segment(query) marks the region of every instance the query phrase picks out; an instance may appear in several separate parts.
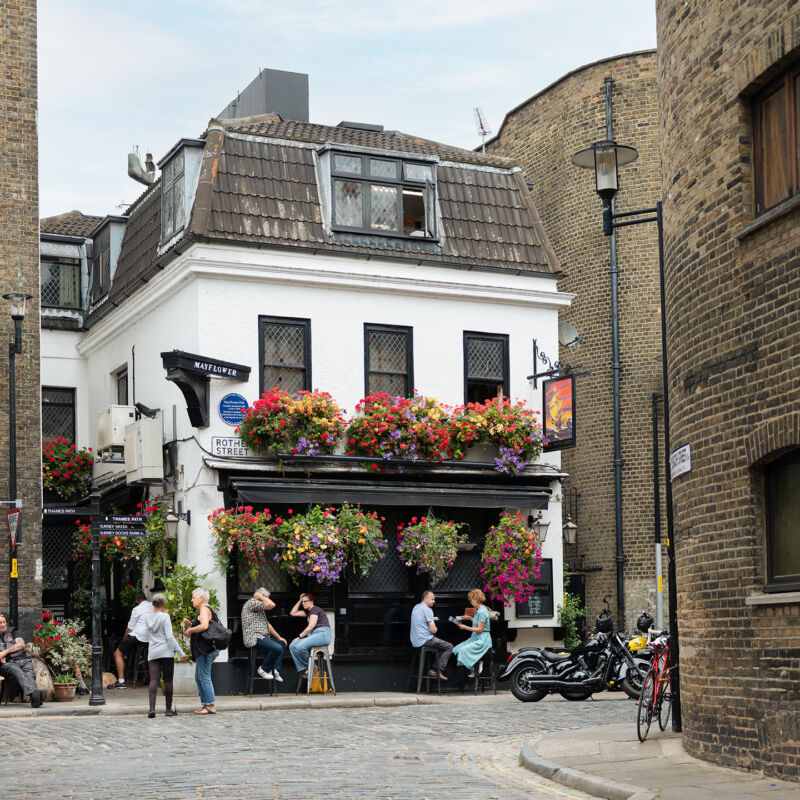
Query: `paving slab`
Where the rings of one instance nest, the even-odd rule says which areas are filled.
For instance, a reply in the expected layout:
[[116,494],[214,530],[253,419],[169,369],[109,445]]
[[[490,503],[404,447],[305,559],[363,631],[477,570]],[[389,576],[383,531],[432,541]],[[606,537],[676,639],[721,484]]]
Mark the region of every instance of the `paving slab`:
[[520,756],[520,765],[556,782],[610,800],[706,800],[723,797],[727,800],[787,800],[800,798],[800,784],[768,778],[755,774],[716,766],[692,757],[684,751],[680,733],[652,731],[644,743],[638,742],[633,715],[630,724],[590,727],[575,731],[561,732],[540,738],[523,746]]

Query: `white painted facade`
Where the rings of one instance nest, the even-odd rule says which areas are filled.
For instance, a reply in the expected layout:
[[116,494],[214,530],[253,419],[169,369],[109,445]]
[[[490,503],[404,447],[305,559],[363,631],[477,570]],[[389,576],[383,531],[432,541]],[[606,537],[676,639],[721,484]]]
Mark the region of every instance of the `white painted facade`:
[[[225,580],[215,567],[207,516],[223,504],[215,469],[206,465],[212,437],[233,436],[233,429],[218,416],[220,397],[235,391],[252,403],[259,395],[258,315],[311,319],[311,370],[313,387],[330,392],[350,416],[364,393],[364,322],[412,327],[415,389],[452,406],[463,402],[463,331],[468,330],[509,335],[510,395],[541,411],[541,387],[535,390],[526,378],[533,370],[531,339],[545,352],[558,352],[558,310],[569,304],[573,296],[556,291],[556,277],[462,269],[405,262],[195,243],[87,332],[44,330],[41,343],[42,385],[76,388],[76,438],[79,445],[94,447],[96,413],[116,402],[115,372],[127,365],[130,401],[162,409],[166,441],[177,440],[179,473],[167,486],[175,505],[191,511],[192,525],[179,524],[179,561],[211,573],[225,616]],[[212,377],[209,428],[195,430],[189,422],[183,397],[175,384],[166,380],[160,353],[175,349],[252,367],[248,383]],[[553,559],[555,606],[562,602],[560,574],[562,570],[560,481],[555,477],[551,483],[553,498],[543,517],[551,523],[543,555]],[[555,620],[516,620],[512,609],[506,611],[511,626],[520,628],[514,647],[551,644]],[[561,467],[559,453],[544,454],[539,464],[555,476]]]

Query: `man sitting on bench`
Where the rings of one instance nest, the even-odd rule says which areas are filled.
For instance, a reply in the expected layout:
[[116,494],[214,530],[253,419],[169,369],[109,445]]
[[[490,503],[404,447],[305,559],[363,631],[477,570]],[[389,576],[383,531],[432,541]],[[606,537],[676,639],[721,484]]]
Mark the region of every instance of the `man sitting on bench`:
[[32,707],[37,708],[41,706],[47,692],[37,688],[33,663],[25,652],[25,643],[16,628],[9,629],[6,615],[0,612],[0,657],[0,673],[6,680],[10,678],[14,680],[22,692],[23,696],[29,696]]

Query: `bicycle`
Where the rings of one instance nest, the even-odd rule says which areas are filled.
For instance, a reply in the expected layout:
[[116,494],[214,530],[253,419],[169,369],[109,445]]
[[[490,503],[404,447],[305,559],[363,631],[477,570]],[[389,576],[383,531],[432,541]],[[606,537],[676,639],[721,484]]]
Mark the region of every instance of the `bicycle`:
[[653,717],[657,717],[660,730],[664,731],[668,724],[671,712],[670,667],[669,633],[663,630],[654,641],[654,654],[652,662],[643,683],[638,703],[637,718],[637,735],[640,742],[644,742],[648,734]]

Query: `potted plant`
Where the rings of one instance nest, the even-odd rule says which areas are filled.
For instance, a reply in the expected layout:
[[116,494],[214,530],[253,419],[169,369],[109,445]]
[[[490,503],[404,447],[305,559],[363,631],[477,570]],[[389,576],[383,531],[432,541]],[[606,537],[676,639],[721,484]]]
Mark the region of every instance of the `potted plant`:
[[464,458],[470,448],[483,445],[497,447],[497,456],[492,458],[496,471],[514,476],[522,471],[528,463],[536,460],[542,452],[543,440],[541,427],[536,418],[539,413],[530,409],[521,401],[514,403],[503,396],[489,399],[484,403],[469,403],[456,409],[451,421],[454,455],[458,458]]
[[483,553],[480,574],[485,582],[484,591],[488,597],[501,601],[508,607],[513,602],[524,602],[532,596],[534,589],[532,582],[538,578],[541,565],[541,547],[533,531],[528,529],[520,512],[515,515],[502,514],[497,524],[487,532]]
[[82,623],[76,620],[67,620],[61,624],[45,611],[42,616],[42,621],[34,630],[33,645],[38,648],[39,654],[54,674],[54,689],[57,700],[73,700],[78,683],[76,669],[82,671],[88,668],[91,656],[91,645],[82,631],[83,627]]
[[52,491],[65,499],[76,493],[87,494],[91,489],[94,459],[91,448],[85,449],[77,449],[75,444],[63,437],[58,438],[42,445],[42,477],[44,489]]
[[267,391],[245,411],[244,418],[236,430],[243,442],[256,452],[264,454],[286,453],[312,455],[333,453],[345,427],[345,421],[338,405],[328,392],[302,391],[293,396],[277,387]]
[[[175,564],[168,568],[167,575],[164,579],[165,611],[169,614],[173,628],[173,633],[185,652],[189,653],[189,642],[183,635],[183,619],[193,620],[198,614],[191,601],[193,590],[204,586],[209,574],[199,574],[193,567],[179,564]],[[175,665],[174,680],[174,694],[185,696],[193,696],[197,694],[197,688],[194,678],[194,663],[177,661]],[[210,589],[209,603],[215,610],[219,607],[216,591]]]
[[247,564],[251,577],[255,577],[261,564],[271,558],[277,545],[269,509],[255,513],[252,506],[240,506],[228,509],[222,508],[214,510],[208,518],[214,538],[214,547],[218,562],[223,572],[227,572],[230,562],[231,555],[235,550],[241,560]]
[[407,566],[416,566],[418,574],[425,572],[429,574],[432,586],[445,578],[457,555],[457,546],[466,542],[466,536],[459,532],[465,524],[436,519],[432,516],[413,517],[408,525],[398,525],[398,542],[397,549]]
[[274,529],[279,543],[279,551],[274,557],[280,568],[293,578],[302,575],[309,577],[321,584],[330,585],[338,580],[345,566],[346,554],[344,540],[333,509],[321,507],[317,505],[305,514],[294,514],[290,508],[288,518],[276,517]]
[[[393,396],[383,392],[372,392],[355,407],[360,416],[353,419],[345,433],[347,454],[386,459],[408,461],[428,460],[441,461],[452,457],[448,410],[435,399],[416,395],[412,398]],[[373,470],[379,470],[380,466],[376,463],[366,465]]]

